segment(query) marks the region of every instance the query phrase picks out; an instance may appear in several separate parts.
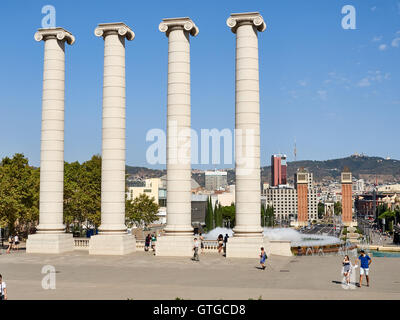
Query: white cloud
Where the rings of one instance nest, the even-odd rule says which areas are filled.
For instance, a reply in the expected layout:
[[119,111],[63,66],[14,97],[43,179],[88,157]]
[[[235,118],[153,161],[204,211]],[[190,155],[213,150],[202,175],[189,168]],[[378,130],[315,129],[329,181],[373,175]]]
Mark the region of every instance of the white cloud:
[[307,86],[308,82],[305,80],[299,80],[298,83],[299,85],[304,87]]
[[326,100],[327,98],[327,91],[325,90],[318,90],[317,93],[320,99],[322,100]]
[[381,41],[383,37],[381,36],[373,36],[375,37],[371,40],[374,42],[378,42]]
[[375,5],[373,8],[372,6],[370,10],[373,12],[375,11],[377,7]]
[[382,44],[378,47],[380,51],[383,51],[387,49],[387,45],[386,44]]
[[391,45],[394,47],[399,47],[400,45],[400,37],[396,37],[398,38],[393,39]]
[[390,73],[386,73],[384,74],[379,70],[375,70],[377,71],[367,71],[368,75],[360,80],[357,84],[358,87],[368,87],[372,85],[374,81],[375,82],[379,82],[379,83],[385,80],[389,80],[390,78]]
[[396,34],[400,34],[400,30],[396,32]]
[[358,82],[357,86],[360,87],[367,87],[371,85],[371,83],[368,77],[366,77],[362,79]]

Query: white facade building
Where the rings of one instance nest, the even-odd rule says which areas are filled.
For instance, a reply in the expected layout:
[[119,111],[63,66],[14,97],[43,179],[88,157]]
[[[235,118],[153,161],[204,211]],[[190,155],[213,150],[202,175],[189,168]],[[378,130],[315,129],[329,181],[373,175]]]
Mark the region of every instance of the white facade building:
[[226,189],[227,185],[227,172],[225,171],[220,171],[214,170],[216,171],[206,171],[205,174],[205,188],[210,191],[217,190]]
[[[266,200],[266,204],[271,206],[274,208],[274,212],[276,219],[281,220],[288,220],[293,219],[297,220],[298,209],[297,204],[297,191],[294,187],[286,186],[280,186],[278,187],[270,187],[264,190],[264,195]],[[313,186],[313,174],[308,172],[308,220],[310,221],[318,219],[318,209],[317,190]]]

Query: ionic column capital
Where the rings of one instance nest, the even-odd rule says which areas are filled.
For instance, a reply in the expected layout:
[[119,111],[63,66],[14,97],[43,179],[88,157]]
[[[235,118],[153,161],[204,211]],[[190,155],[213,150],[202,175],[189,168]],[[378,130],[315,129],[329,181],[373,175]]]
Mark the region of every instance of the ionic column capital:
[[171,18],[163,19],[159,26],[159,30],[162,32],[165,32],[167,37],[169,36],[169,32],[172,30],[176,28],[182,29],[188,32],[189,32],[189,34],[193,36],[197,36],[199,32],[199,29],[191,19],[187,17],[183,17],[185,18]]
[[75,37],[68,31],[62,28],[58,27],[56,28],[40,29],[35,33],[34,38],[38,42],[43,40],[44,41],[51,38],[55,38],[60,41],[64,41],[71,45],[75,42]]
[[119,22],[121,23],[107,23],[99,24],[96,28],[94,32],[97,37],[103,37],[103,38],[109,34],[114,33],[116,33],[130,41],[134,39],[135,35],[133,31],[124,23]]
[[254,25],[259,32],[262,32],[266,30],[266,24],[264,21],[263,17],[257,12],[251,12],[247,13],[237,13],[231,14],[231,15],[227,20],[227,24],[229,28],[230,26],[232,33],[236,33],[237,28],[241,25],[245,24],[249,24]]

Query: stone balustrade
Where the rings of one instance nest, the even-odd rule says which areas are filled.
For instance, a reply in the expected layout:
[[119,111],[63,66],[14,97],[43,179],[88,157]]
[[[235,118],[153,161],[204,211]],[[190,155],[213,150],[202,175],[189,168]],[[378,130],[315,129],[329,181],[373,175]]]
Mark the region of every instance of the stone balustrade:
[[[89,242],[90,238],[73,238],[74,240],[74,250],[89,250]],[[204,252],[207,253],[216,253],[218,249],[218,241],[216,240],[205,240],[203,241],[204,247]],[[136,240],[136,250],[140,251],[144,249],[145,245],[145,241],[143,240]]]
[[89,250],[89,242],[90,238],[73,238],[74,240],[74,250]]

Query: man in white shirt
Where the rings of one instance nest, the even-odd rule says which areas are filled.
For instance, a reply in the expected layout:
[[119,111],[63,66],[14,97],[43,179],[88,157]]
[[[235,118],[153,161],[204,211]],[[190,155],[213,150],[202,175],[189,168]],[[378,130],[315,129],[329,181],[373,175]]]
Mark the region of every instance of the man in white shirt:
[[199,261],[199,256],[198,252],[199,248],[199,243],[197,239],[198,238],[194,238],[194,246],[193,251],[194,249],[194,255],[192,259],[192,260],[197,261]]
[[0,300],[7,300],[7,293],[6,284],[3,280],[2,282],[2,276],[0,273]]
[[15,248],[18,252],[19,246],[19,239],[18,235],[15,235],[14,240]]

